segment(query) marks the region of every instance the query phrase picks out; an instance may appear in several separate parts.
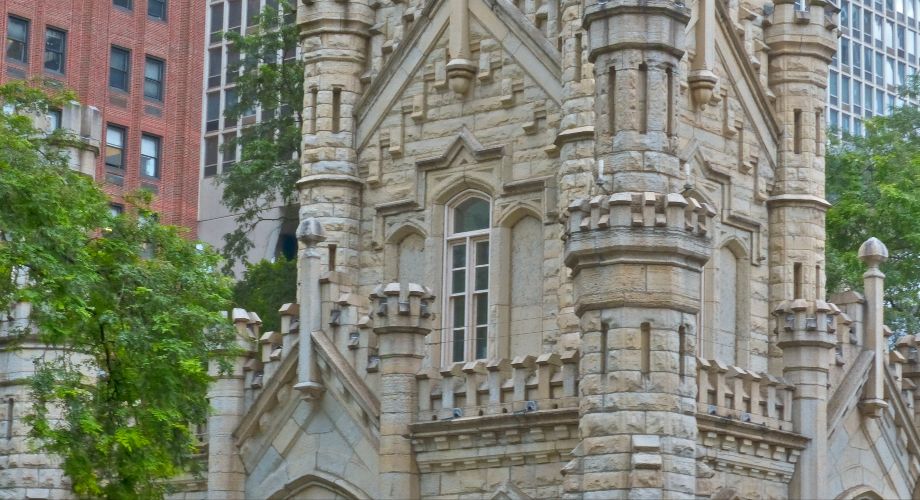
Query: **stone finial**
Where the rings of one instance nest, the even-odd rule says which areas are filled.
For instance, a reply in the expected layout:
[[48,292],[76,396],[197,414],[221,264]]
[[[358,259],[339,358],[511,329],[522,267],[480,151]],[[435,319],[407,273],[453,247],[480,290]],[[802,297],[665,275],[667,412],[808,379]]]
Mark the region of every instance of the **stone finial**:
[[313,246],[326,239],[324,230],[320,222],[316,218],[311,217],[301,220],[297,229],[296,232],[297,239],[308,246]]
[[871,237],[862,244],[859,249],[858,254],[859,259],[871,268],[872,267],[876,267],[887,260],[889,256],[888,250],[884,243],[875,237]]

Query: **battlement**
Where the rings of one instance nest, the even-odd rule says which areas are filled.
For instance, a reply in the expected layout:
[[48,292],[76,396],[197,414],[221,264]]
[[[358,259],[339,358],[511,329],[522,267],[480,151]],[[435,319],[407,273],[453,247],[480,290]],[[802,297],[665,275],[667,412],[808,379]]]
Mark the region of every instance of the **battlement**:
[[568,221],[568,230],[570,234],[588,231],[599,231],[614,227],[650,228],[662,228],[675,229],[692,234],[707,236],[712,226],[712,220],[717,212],[711,205],[684,196],[678,193],[622,192],[615,194],[576,199],[567,207]]
[[479,360],[465,363],[455,363],[439,371],[423,370],[417,374],[419,389],[418,422],[492,415],[533,412],[540,410],[578,407],[579,352],[572,350],[561,353],[545,353],[538,356],[526,355],[508,359]]
[[378,286],[370,296],[373,306],[373,311],[367,316],[376,334],[395,332],[412,332],[426,334],[432,329],[432,321],[431,303],[434,297],[430,289],[414,283],[410,283],[403,285],[399,283],[391,283]]
[[777,331],[780,347],[798,342],[813,345],[832,347],[836,344],[836,323],[835,316],[841,314],[839,308],[822,300],[809,301],[804,299],[797,299],[789,301],[782,301],[772,313],[777,317]]
[[791,410],[794,387],[782,378],[763,372],[754,372],[740,367],[726,365],[717,360],[708,360],[697,357],[697,366],[699,390],[697,400],[699,413],[766,426],[771,429],[792,431],[793,427]]

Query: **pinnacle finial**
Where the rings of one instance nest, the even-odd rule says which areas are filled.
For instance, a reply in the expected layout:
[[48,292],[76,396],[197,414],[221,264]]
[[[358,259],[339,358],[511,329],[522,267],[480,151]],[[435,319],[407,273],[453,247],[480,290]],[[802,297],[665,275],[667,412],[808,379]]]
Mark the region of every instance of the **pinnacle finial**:
[[887,248],[884,243],[875,237],[871,237],[863,243],[859,249],[858,254],[859,259],[867,265],[871,267],[875,267],[884,262],[888,259],[889,253]]

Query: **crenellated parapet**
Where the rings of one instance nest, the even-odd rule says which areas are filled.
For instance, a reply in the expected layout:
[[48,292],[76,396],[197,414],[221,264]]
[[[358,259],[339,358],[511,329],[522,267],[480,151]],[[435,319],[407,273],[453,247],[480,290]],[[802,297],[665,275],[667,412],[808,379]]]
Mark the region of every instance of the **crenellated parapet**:
[[520,414],[553,409],[578,408],[578,369],[579,355],[577,351],[572,350],[561,353],[545,353],[538,356],[524,355],[509,359],[480,360],[449,365],[439,371],[423,370],[416,375],[419,382],[418,422],[482,416]]

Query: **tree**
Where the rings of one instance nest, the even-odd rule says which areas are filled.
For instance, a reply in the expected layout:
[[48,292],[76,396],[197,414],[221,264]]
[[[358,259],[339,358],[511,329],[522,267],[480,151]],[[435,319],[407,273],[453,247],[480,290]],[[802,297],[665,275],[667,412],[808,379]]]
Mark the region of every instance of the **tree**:
[[[920,110],[912,104],[893,108],[889,116],[880,116],[865,120],[866,136],[847,136],[832,145],[827,160],[827,197],[833,205],[827,212],[827,268],[828,290],[839,291],[847,288],[861,289],[864,269],[856,253],[861,243],[873,235],[887,244],[890,255],[888,262],[881,267],[886,274],[886,322],[898,333],[913,333],[920,325]],[[920,95],[920,80],[914,79],[902,92],[902,98],[917,99]]]
[[59,455],[76,494],[81,497],[134,498],[161,498],[168,485],[163,481],[195,466],[196,443],[189,425],[205,423],[207,415],[208,361],[233,351],[233,332],[220,311],[226,311],[230,295],[228,279],[216,272],[220,257],[185,239],[177,228],[161,225],[147,206],[150,194],[134,197],[131,210],[123,215],[111,214],[106,197],[93,180],[68,168],[68,158],[60,146],[81,144],[61,130],[49,134],[36,129],[30,116],[43,115],[71,96],[50,96],[21,82],[0,86],[0,100],[16,109],[16,114],[0,114],[0,274],[0,304],[32,303],[31,327],[19,332],[22,338],[37,338],[48,346],[47,356],[36,360],[36,372],[31,382],[33,408],[26,420],[40,451]]
[[[300,151],[303,97],[304,63],[296,54],[299,31],[292,17],[296,8],[284,1],[277,9],[267,6],[258,17],[258,25],[254,32],[244,35],[234,31],[225,35],[240,56],[239,63],[230,66],[231,72],[240,72],[236,86],[237,103],[226,107],[224,118],[243,125],[240,137],[224,145],[224,149],[240,147],[240,160],[233,168],[222,173],[218,179],[223,186],[222,203],[232,211],[238,213],[235,230],[225,236],[224,254],[228,262],[227,269],[237,259],[241,259],[253,245],[248,236],[257,224],[265,220],[265,210],[275,206],[289,206],[296,203],[296,183],[300,175]],[[256,109],[261,109],[261,120],[256,123],[245,123]]]
[[280,318],[277,310],[282,304],[296,301],[297,285],[296,281],[297,269],[297,260],[280,257],[274,262],[264,260],[254,264],[247,264],[243,279],[235,284],[233,292],[234,303],[240,307],[257,313],[263,321],[262,326],[263,331],[280,331]]

